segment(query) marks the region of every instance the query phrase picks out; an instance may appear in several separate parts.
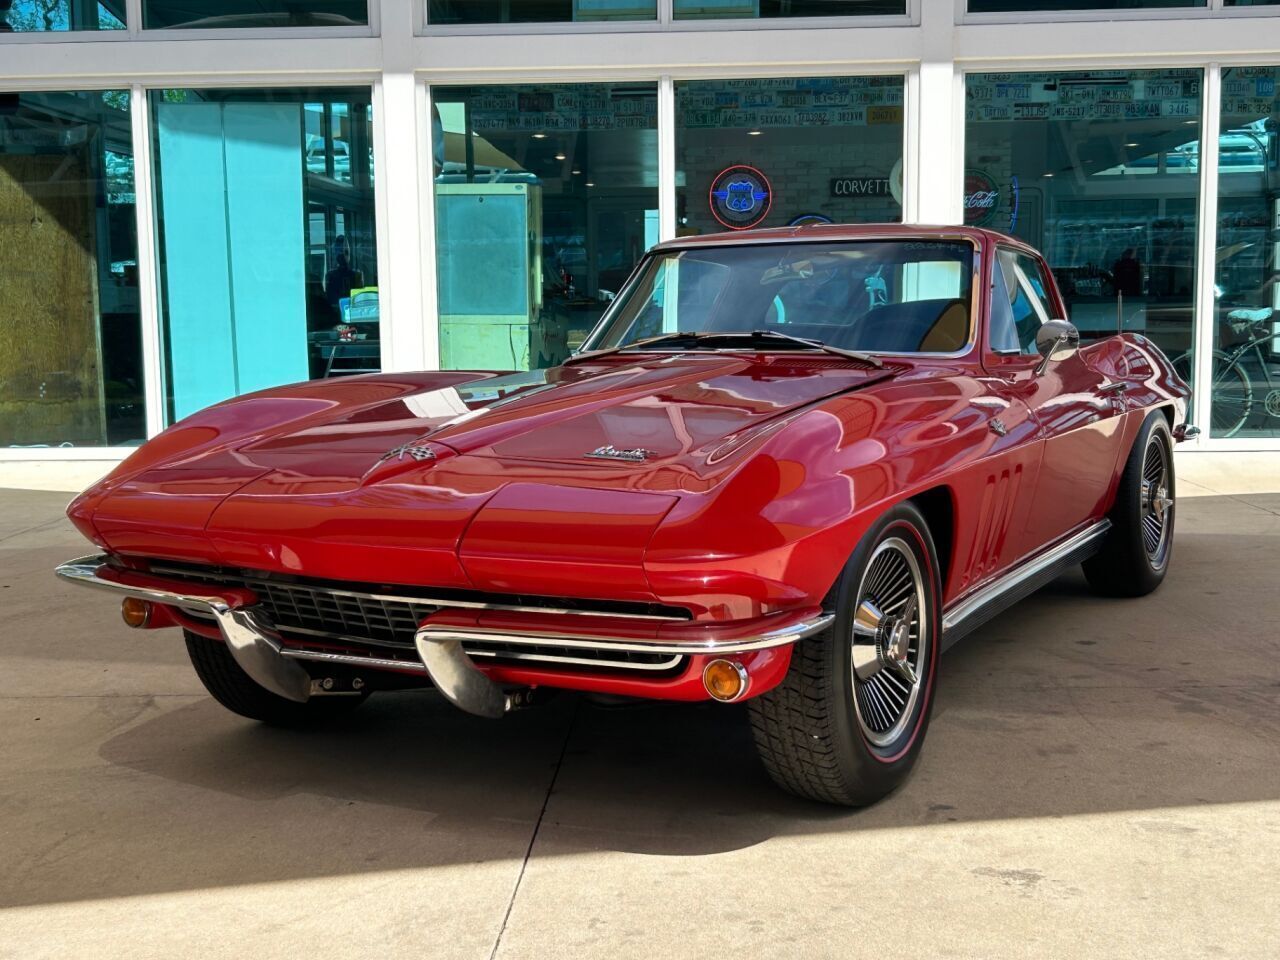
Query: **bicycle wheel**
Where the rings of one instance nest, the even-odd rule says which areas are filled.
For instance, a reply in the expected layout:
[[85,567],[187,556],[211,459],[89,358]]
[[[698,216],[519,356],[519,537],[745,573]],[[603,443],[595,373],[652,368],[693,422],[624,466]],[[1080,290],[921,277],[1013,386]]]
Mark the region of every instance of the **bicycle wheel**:
[[[1213,356],[1211,437],[1232,437],[1247,423],[1254,405],[1252,383],[1247,373],[1233,355],[1215,349]],[[1193,355],[1190,351],[1181,355],[1173,361],[1174,370],[1189,383],[1193,383],[1194,361]]]

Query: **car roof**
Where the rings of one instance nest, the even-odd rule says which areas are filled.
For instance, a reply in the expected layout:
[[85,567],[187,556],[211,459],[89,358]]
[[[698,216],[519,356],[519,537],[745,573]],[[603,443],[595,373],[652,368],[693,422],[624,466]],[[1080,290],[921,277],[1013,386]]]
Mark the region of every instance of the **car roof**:
[[964,238],[972,241],[980,248],[991,242],[1031,250],[1024,242],[993,230],[968,226],[880,223],[876,224],[821,224],[733,231],[677,238],[656,245],[653,251],[662,251],[713,246],[801,242],[894,239]]

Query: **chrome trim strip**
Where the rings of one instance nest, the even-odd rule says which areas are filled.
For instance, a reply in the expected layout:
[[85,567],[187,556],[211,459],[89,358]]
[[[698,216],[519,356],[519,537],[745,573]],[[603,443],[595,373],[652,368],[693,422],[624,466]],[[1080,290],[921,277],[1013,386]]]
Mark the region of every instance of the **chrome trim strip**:
[[[586,658],[558,655],[554,653],[530,653],[515,651],[468,650],[468,656],[590,666],[641,671],[660,671],[670,669],[678,664],[682,657],[675,654],[666,660],[654,663],[638,663],[631,661]],[[333,642],[375,646],[386,649],[393,649],[394,645],[380,642],[376,643],[366,638],[333,633],[289,625],[282,632],[291,636],[297,634],[312,636]],[[330,654],[324,651],[300,651],[295,648],[285,647],[281,651],[283,655],[299,659],[332,660],[333,657],[348,656],[356,662],[371,663],[375,660],[392,664],[405,662],[353,655]],[[408,666],[413,669],[417,664],[409,662]]]
[[[629,620],[639,620],[683,623],[692,621],[686,618],[673,615],[653,614],[636,614],[613,611],[502,604],[482,601],[471,601],[387,594],[368,593],[320,586],[306,582],[296,584],[286,580],[279,580],[278,585],[285,588],[297,587],[333,595],[384,602],[403,603],[437,607],[537,614],[590,616],[623,618]],[[172,576],[193,577],[193,571],[156,565],[149,571],[158,576]],[[233,577],[227,585],[239,587]],[[106,562],[105,556],[96,558],[100,562]],[[211,579],[217,578],[218,574],[209,574]]]
[[613,636],[594,636],[579,634],[550,633],[524,630],[493,630],[478,628],[435,626],[428,624],[419,629],[417,637],[432,640],[482,641],[514,645],[546,645],[569,648],[574,647],[688,655],[712,653],[744,653],[787,645],[825,629],[835,619],[833,614],[824,614],[789,626],[774,629],[752,638],[726,641],[707,640],[671,641],[637,639]]
[[944,612],[943,621],[944,634],[1001,596],[1052,567],[1074,551],[1084,548],[1105,536],[1111,527],[1111,522],[1104,519],[1037,555],[1027,562],[956,602]]
[[519,651],[505,651],[473,650],[467,649],[468,655],[473,658],[493,658],[497,659],[579,665],[590,667],[645,672],[656,672],[669,670],[679,665],[683,658],[680,654],[673,655],[664,660],[651,663],[639,663],[629,661],[561,656],[554,654],[527,653]]
[[304,702],[310,698],[311,677],[303,668],[281,656],[282,644],[279,637],[260,614],[252,608],[233,608],[222,598],[215,595],[173,591],[157,588],[135,587],[102,579],[97,575],[104,562],[102,557],[84,557],[56,567],[55,574],[67,581],[141,599],[209,613],[215,618],[229,651],[239,666],[256,682],[267,690],[291,701]]
[[193,585],[193,592],[180,592],[149,588],[131,587],[99,578],[97,572],[108,561],[105,556],[98,555],[79,558],[59,565],[54,571],[57,576],[70,582],[144,600],[176,606],[180,608],[216,615],[213,609],[214,605],[228,606],[214,595],[219,591],[216,586],[205,592],[199,592],[198,585]]
[[372,656],[363,656],[322,651],[299,650],[295,648],[283,647],[280,652],[283,657],[293,660],[304,660],[325,663],[366,667],[378,669],[395,669],[424,674],[427,672],[425,665],[420,662],[399,660]]

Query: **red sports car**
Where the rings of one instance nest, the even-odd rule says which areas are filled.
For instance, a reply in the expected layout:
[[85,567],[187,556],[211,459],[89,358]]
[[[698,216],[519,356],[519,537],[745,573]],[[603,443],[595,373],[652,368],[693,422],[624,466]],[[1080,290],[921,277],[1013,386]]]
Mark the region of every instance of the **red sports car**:
[[899,784],[920,752],[938,682],[942,650],[1075,563],[1099,592],[1133,597],[1154,590],[1169,568],[1175,512],[1172,444],[1195,431],[1184,422],[1189,389],[1150,340],[1127,333],[1082,346],[1042,257],[1019,241],[981,229],[897,226],[811,226],[681,239],[648,253],[577,355],[552,370],[513,373],[437,371],[301,383],[231,399],[173,425],[71,504],[69,517],[104,553],[60,566],[61,577],[121,594],[124,619],[135,628],[181,627],[196,671],[215,699],[244,717],[295,725],[345,714],[376,690],[430,684],[465,711],[496,719],[557,687],[613,697],[746,702],[763,765],[784,789],[824,801],[861,806]]

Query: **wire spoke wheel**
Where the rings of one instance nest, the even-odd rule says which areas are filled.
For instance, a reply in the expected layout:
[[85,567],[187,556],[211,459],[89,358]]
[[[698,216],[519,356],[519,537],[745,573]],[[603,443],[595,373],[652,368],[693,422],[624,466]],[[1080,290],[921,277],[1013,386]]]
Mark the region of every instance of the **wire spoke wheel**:
[[891,537],[878,544],[865,570],[858,591],[852,631],[851,661],[855,712],[864,737],[872,744],[882,748],[894,742],[910,719],[919,696],[929,638],[922,633],[929,628],[925,607],[925,586],[919,563],[912,549],[901,538]]
[[1143,546],[1154,569],[1162,569],[1167,560],[1172,516],[1173,502],[1171,490],[1171,470],[1170,453],[1161,436],[1153,434],[1148,441],[1143,460],[1140,504],[1139,508]]

